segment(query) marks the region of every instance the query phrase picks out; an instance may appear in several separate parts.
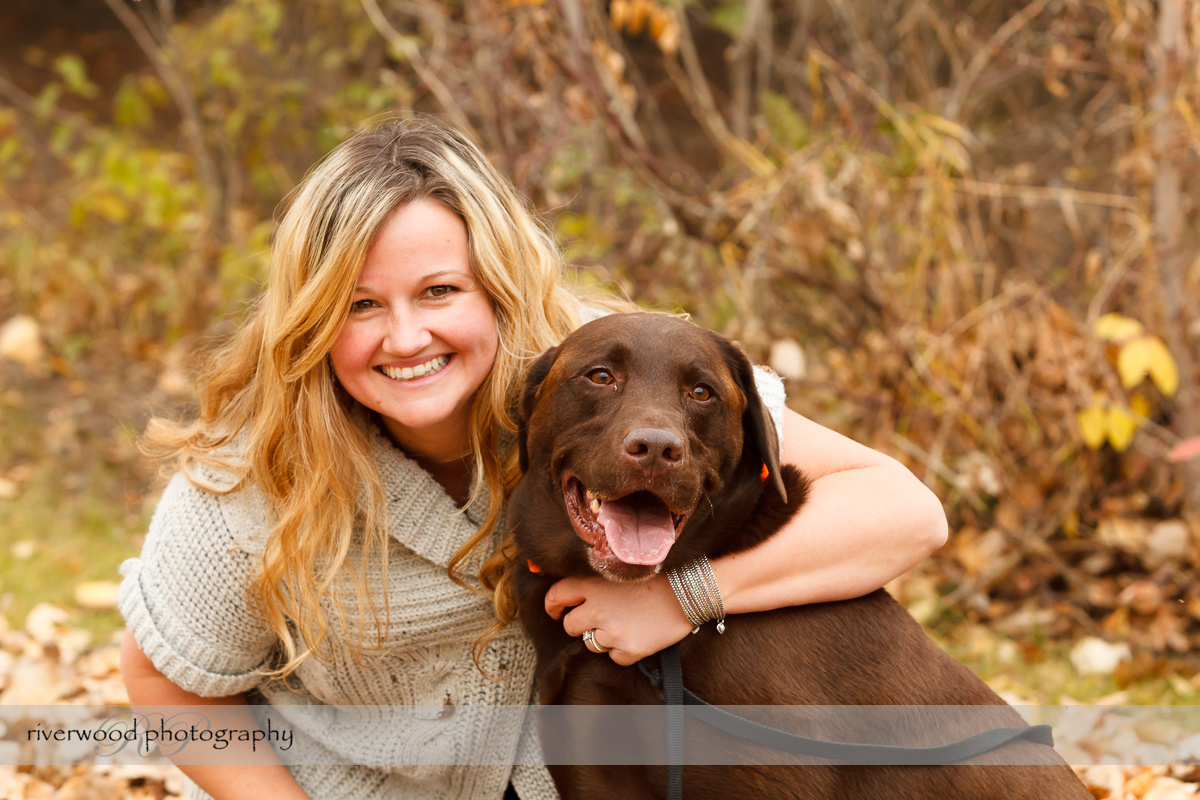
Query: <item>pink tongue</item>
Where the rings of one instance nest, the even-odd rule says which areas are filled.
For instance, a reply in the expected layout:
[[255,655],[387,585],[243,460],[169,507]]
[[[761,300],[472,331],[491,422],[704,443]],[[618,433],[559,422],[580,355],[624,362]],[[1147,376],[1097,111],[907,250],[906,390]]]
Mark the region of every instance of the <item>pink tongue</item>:
[[629,498],[603,502],[596,519],[603,527],[611,550],[616,557],[626,564],[651,565],[662,563],[675,540],[675,531],[671,513],[661,501],[648,498],[633,500]]

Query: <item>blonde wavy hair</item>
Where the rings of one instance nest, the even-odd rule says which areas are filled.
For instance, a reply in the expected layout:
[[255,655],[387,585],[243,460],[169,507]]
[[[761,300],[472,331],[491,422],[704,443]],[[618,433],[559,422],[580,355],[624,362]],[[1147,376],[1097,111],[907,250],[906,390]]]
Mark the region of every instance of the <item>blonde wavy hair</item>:
[[[577,327],[579,300],[561,281],[564,265],[555,242],[516,191],[468,138],[433,118],[389,119],[354,134],[314,167],[289,198],[276,234],[268,286],[237,333],[209,357],[199,379],[200,413],[190,423],[152,419],[144,441],[147,452],[173,460],[197,487],[224,494],[252,484],[261,489],[274,513],[260,568],[249,589],[250,600],[278,637],[282,647],[277,677],[286,677],[308,656],[321,653],[333,629],[321,602],[328,599],[339,627],[361,657],[368,614],[383,641],[379,606],[367,591],[367,563],[377,551],[387,572],[387,531],[381,480],[365,434],[351,417],[356,404],[336,383],[327,356],[348,315],[357,278],[379,229],[400,206],[418,199],[433,199],[459,215],[467,227],[471,267],[493,303],[501,348],[474,402],[469,429],[474,475],[471,503],[486,490],[489,508],[485,521],[449,564],[450,578],[466,586],[457,568],[478,549],[492,545],[507,495],[520,477],[511,434],[516,431],[515,400],[528,362]],[[497,621],[476,647],[515,618],[515,604],[507,581],[512,545],[501,543],[485,560],[478,575],[483,589],[492,595]],[[337,582],[349,574],[356,590],[358,631],[350,631]],[[215,467],[239,476],[233,486],[205,480],[197,466]],[[356,535],[361,535],[362,561],[352,570],[347,558]],[[615,307],[601,297],[588,300]]]

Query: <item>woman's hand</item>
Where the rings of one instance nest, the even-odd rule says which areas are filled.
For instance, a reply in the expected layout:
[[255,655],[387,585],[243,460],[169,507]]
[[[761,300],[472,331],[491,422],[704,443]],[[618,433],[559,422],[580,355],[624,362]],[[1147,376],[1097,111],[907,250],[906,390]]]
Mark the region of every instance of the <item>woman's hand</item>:
[[607,654],[617,665],[630,665],[681,640],[692,630],[665,576],[658,575],[648,581],[636,584],[616,583],[600,577],[566,578],[558,581],[549,590],[545,599],[546,610],[555,619],[561,618],[566,634],[580,638],[585,631],[595,629],[594,638],[598,646],[612,648]]

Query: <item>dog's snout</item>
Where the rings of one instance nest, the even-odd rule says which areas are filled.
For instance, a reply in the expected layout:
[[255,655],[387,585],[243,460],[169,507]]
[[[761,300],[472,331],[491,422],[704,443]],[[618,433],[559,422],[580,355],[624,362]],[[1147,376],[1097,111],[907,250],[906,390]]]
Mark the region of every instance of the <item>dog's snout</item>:
[[682,462],[684,455],[684,444],[680,436],[673,431],[661,428],[637,428],[629,433],[623,443],[625,455],[647,470],[658,468],[674,468]]

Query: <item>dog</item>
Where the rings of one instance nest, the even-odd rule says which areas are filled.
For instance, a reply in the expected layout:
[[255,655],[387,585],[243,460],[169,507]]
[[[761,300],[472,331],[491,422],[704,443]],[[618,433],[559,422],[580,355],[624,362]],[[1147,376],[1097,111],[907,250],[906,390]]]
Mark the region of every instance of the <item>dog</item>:
[[[545,593],[559,577],[597,575],[616,581],[638,582],[706,555],[711,559],[752,548],[783,526],[804,503],[809,482],[798,470],[779,464],[776,429],[755,387],[751,362],[736,343],[674,316],[642,313],[605,316],[581,327],[532,364],[520,401],[519,457],[523,475],[511,497],[507,519],[520,559],[512,577],[520,621],[536,648],[539,702],[559,706],[662,706],[664,694],[636,667],[623,667],[587,648],[544,612]],[[941,651],[898,603],[882,589],[860,598],[731,617],[724,635],[706,625],[678,645],[686,685],[693,693],[716,705],[817,707],[804,735],[835,739],[845,735],[842,713],[826,714],[831,706],[986,706],[994,727],[1024,728],[1028,725],[975,675]],[[692,760],[684,770],[683,795],[738,800],[768,797],[912,799],[944,796],[970,800],[1088,798],[1092,795],[1048,746],[1017,740],[964,766],[856,766],[819,761],[803,766],[778,766],[769,754],[709,767]],[[551,763],[551,772],[564,799],[666,797],[667,767]],[[912,744],[929,745],[979,731],[926,725]],[[653,749],[664,734],[661,726],[621,732],[637,748]],[[577,730],[567,739],[588,741],[588,732]],[[717,744],[738,753],[744,744]]]

